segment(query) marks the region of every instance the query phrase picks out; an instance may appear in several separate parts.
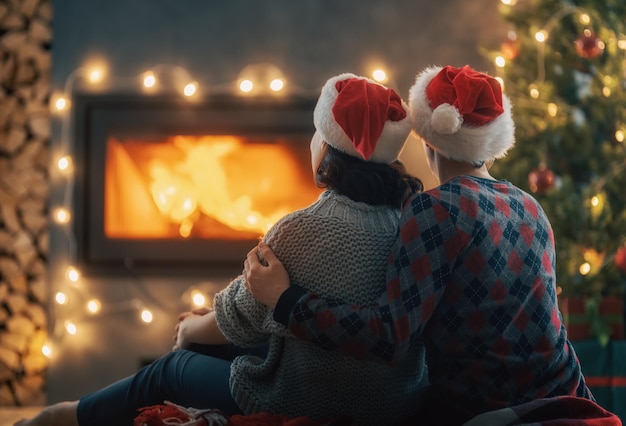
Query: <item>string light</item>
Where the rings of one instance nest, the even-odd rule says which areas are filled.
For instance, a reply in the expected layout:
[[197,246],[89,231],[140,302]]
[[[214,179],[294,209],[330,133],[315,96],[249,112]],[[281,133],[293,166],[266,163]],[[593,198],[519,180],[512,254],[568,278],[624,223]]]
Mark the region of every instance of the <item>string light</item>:
[[271,81],[269,86],[272,91],[277,92],[283,89],[284,87],[284,83],[282,79],[281,79],[278,78]]
[[60,291],[55,294],[55,300],[57,304],[62,305],[66,304],[68,300],[67,297],[67,295],[61,291]]
[[151,311],[147,309],[143,309],[140,315],[143,322],[147,323],[151,323],[153,320],[153,315]]
[[388,79],[387,74],[384,70],[380,69],[377,69],[372,72],[372,78],[376,81],[380,83],[385,83]]
[[92,314],[96,314],[100,312],[101,308],[101,302],[97,299],[91,299],[87,302],[86,306],[87,310]]
[[64,208],[57,208],[54,213],[53,217],[56,223],[61,224],[66,224],[70,222],[71,216],[68,210]]
[[[74,266],[69,266],[65,271],[66,283],[64,288],[56,292],[54,298],[56,305],[64,307],[57,311],[53,317],[56,324],[53,328],[54,337],[61,338],[66,335],[76,336],[79,330],[80,313],[91,316],[123,311],[136,311],[141,321],[147,324],[153,323],[155,317],[153,311],[144,305],[142,300],[135,299],[118,302],[102,301],[88,295],[84,286],[76,284],[81,280],[81,272]],[[174,90],[189,99],[198,97],[200,86],[183,67],[160,64],[134,77],[135,83],[139,82],[138,90]],[[239,94],[285,93],[286,80],[280,69],[271,64],[263,63],[248,66],[242,70],[237,79]],[[80,79],[91,85],[102,84],[107,76],[107,68],[103,61],[75,69],[67,78],[63,93],[52,98],[51,108],[57,111],[67,111],[71,106],[75,83]],[[204,307],[213,303],[211,295],[215,292],[217,283],[206,283],[190,289],[182,297],[196,307]],[[62,205],[54,209],[52,215],[54,222],[60,225],[68,224],[72,218],[70,211],[72,191],[66,189]],[[61,147],[60,152],[67,153],[72,152],[71,114],[63,114],[60,138]],[[56,166],[66,179],[66,187],[71,190],[73,186],[71,170],[75,164],[70,154],[58,156]],[[75,238],[70,229],[66,228],[69,246],[69,255],[67,261],[71,265],[75,262],[76,248]],[[210,92],[233,91],[233,82],[213,86]],[[387,81],[388,75],[380,68],[373,73],[376,81]],[[190,235],[191,225],[182,219],[180,232],[182,236]],[[54,353],[51,344],[44,344],[40,350],[48,358]],[[301,95],[318,94],[319,88],[308,91],[302,88],[295,88]],[[250,216],[249,222],[259,221],[257,217]],[[72,304],[81,309],[76,310]]]
[[494,62],[497,67],[502,68],[506,65],[506,60],[503,56],[499,55],[495,58]]
[[47,344],[44,344],[42,347],[41,351],[43,355],[47,358],[51,358],[53,353],[51,346]]
[[184,95],[188,97],[190,97],[196,94],[197,90],[197,83],[195,82],[191,82],[187,84],[186,84],[183,90]]
[[247,79],[243,79],[239,84],[239,88],[241,92],[248,93],[252,91],[254,87],[254,86],[253,82]]

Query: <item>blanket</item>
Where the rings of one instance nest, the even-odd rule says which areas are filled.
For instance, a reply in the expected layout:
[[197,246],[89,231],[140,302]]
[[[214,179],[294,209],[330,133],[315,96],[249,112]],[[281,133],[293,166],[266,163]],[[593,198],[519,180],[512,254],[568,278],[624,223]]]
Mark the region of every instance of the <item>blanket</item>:
[[165,400],[164,405],[157,405],[140,408],[138,416],[134,419],[134,426],[242,426],[352,426],[350,419],[341,418],[324,421],[313,420],[306,417],[291,418],[280,414],[262,413],[243,415],[235,415],[228,417],[218,410],[210,409],[199,409],[183,407]]
[[569,396],[560,396],[551,398],[540,399],[516,406],[501,409],[484,413],[463,424],[463,426],[481,426],[485,425],[496,426],[621,426],[622,423],[618,416],[604,409],[596,403],[588,399]]

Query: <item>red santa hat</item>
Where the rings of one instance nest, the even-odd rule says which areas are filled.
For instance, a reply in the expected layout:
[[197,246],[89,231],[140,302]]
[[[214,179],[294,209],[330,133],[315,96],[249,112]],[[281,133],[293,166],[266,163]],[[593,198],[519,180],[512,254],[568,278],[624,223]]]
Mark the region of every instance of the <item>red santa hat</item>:
[[511,103],[507,96],[503,94],[500,83],[492,77],[474,70],[467,65],[461,68],[447,67],[429,67],[417,75],[415,84],[409,89],[409,103],[413,130],[431,146],[448,158],[477,165],[481,164],[488,160],[504,157],[515,142],[514,131],[514,124],[511,113]]
[[369,79],[349,73],[345,73],[329,79],[323,87],[314,111],[314,125],[326,143],[347,154],[367,161],[391,163],[399,157],[411,129],[408,106],[395,91]]

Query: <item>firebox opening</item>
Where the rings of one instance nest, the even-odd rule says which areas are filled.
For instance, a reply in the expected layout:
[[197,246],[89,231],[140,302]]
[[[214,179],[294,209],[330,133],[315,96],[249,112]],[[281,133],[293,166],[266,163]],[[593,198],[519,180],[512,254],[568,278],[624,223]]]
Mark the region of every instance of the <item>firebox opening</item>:
[[279,218],[314,201],[321,191],[313,182],[309,144],[314,131],[312,119],[316,99],[293,97],[269,98],[245,98],[216,94],[192,103],[173,95],[142,96],[129,94],[80,94],[73,100],[75,149],[79,167],[76,173],[74,226],[77,260],[85,274],[115,274],[132,269],[134,273],[157,274],[203,273],[221,271],[226,274],[239,273],[246,254]]
[[284,138],[245,137],[234,135],[176,135],[156,143],[135,138],[124,140],[113,136],[108,138],[105,164],[105,196],[104,233],[107,238],[150,239],[166,238],[171,239],[192,238],[234,240],[259,239],[279,219],[290,212],[306,206],[318,198],[320,190],[313,184],[309,162],[308,143],[293,144]]

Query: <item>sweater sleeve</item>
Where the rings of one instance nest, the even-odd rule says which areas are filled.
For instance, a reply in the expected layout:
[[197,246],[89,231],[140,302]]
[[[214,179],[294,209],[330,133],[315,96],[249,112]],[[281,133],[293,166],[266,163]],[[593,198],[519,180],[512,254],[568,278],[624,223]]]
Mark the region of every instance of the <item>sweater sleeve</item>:
[[338,350],[353,357],[394,364],[404,358],[416,344],[420,343],[423,328],[431,316],[442,295],[445,282],[448,278],[457,254],[466,242],[454,228],[453,220],[444,208],[429,197],[424,196],[412,198],[411,205],[406,207],[401,219],[399,235],[389,258],[387,280],[377,304],[370,306],[360,306],[348,304],[336,299],[325,299],[312,292],[307,292],[297,286],[284,292],[278,302],[273,318],[283,322],[295,336],[329,350]]
[[262,325],[270,314],[269,309],[255,300],[251,295],[245,286],[245,281],[242,276],[238,276],[223,290],[216,294],[214,303],[214,307],[218,326],[224,335],[230,342],[243,347],[252,346],[264,343],[268,340],[269,336],[268,332],[264,330]]

